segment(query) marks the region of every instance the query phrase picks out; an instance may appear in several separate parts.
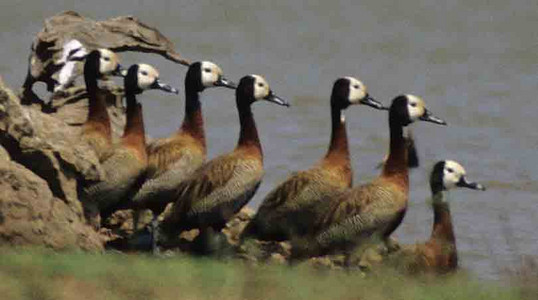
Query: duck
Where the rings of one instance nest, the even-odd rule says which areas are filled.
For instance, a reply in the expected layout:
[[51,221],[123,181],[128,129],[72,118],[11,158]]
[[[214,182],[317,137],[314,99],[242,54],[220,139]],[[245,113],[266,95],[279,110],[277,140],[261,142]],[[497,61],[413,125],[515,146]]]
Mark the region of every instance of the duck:
[[389,155],[384,165],[380,176],[368,183],[352,188],[330,197],[331,207],[323,217],[318,220],[320,230],[307,240],[303,239],[293,242],[291,259],[295,261],[308,256],[316,256],[333,253],[343,253],[345,257],[345,265],[349,266],[351,255],[356,251],[358,246],[366,240],[373,241],[377,238],[384,242],[388,248],[392,248],[392,244],[389,238],[390,234],[399,226],[405,214],[408,203],[409,182],[408,173],[408,152],[409,144],[403,134],[403,129],[416,121],[424,121],[442,125],[448,125],[445,121],[433,115],[426,107],[424,102],[420,97],[405,93],[394,98],[389,109],[389,120],[390,138]]
[[107,154],[101,165],[105,175],[105,180],[90,185],[84,188],[82,201],[87,219],[92,226],[97,229],[100,227],[100,216],[103,212],[130,197],[129,193],[135,185],[139,184],[147,166],[146,139],[143,118],[142,106],[135,97],[147,89],[159,89],[165,92],[178,94],[178,90],[160,81],[158,71],[149,64],[133,64],[127,71],[124,80],[124,87],[127,106],[126,111],[126,122],[123,135],[119,143],[115,145]]
[[98,81],[108,75],[123,76],[125,72],[119,63],[119,57],[113,52],[107,49],[97,49],[92,51],[86,56],[83,70],[86,87],[88,95],[89,106],[87,119],[82,126],[81,136],[83,140],[87,142],[96,154],[101,163],[105,156],[111,149],[113,144],[112,139],[112,132],[110,120],[107,109],[106,96],[105,92],[99,88]]
[[77,76],[76,67],[78,63],[84,60],[88,53],[88,51],[81,42],[75,39],[72,39],[63,44],[63,48],[62,55],[56,64],[60,69],[58,73],[58,79],[55,81],[54,86],[53,93],[60,93],[72,85]]
[[[458,266],[458,259],[455,236],[450,209],[450,202],[447,193],[449,190],[457,188],[467,188],[475,190],[485,191],[486,189],[484,185],[474,182],[468,181],[464,167],[459,163],[453,160],[443,160],[436,163],[431,171],[430,180],[430,185],[432,196],[432,205],[434,216],[433,226],[430,237],[426,242],[412,245],[401,245],[400,249],[390,254],[380,262],[383,266],[394,267],[398,270],[407,273],[415,274],[419,273],[444,274],[452,272],[456,270]],[[360,265],[362,269],[371,269],[372,266],[370,261],[361,260]]]
[[[408,150],[408,165],[409,169],[417,169],[420,165],[420,159],[418,155],[417,149],[417,145],[416,140],[413,133],[411,129],[406,127],[403,134],[407,144]],[[376,166],[375,169],[382,169],[388,158],[388,152]]]
[[325,155],[310,169],[293,173],[288,178],[269,193],[262,202],[256,214],[246,227],[241,236],[243,240],[248,237],[269,241],[282,241],[289,240],[297,236],[304,236],[310,234],[317,219],[325,212],[328,201],[321,201],[336,190],[350,188],[352,184],[352,172],[344,112],[349,106],[360,104],[370,106],[379,110],[388,110],[383,105],[368,94],[366,85],[358,79],[353,77],[341,77],[334,82],[330,99],[331,125],[331,134],[329,146]]
[[145,181],[131,202],[135,211],[134,218],[136,227],[139,211],[143,209],[149,209],[153,212],[152,231],[155,233],[157,218],[164,210],[169,202],[173,200],[173,193],[178,185],[202,165],[206,158],[206,142],[202,112],[202,104],[200,100],[200,95],[205,89],[215,87],[226,87],[230,89],[236,89],[236,84],[224,77],[222,69],[213,62],[201,61],[190,64],[185,79],[185,115],[181,126],[176,133],[167,138],[153,140],[146,148],[148,157],[148,166],[145,176]]
[[219,156],[205,163],[178,186],[174,203],[171,209],[165,213],[164,219],[159,225],[160,230],[167,236],[172,236],[177,233],[195,228],[200,230],[200,236],[211,236],[212,233],[221,231],[229,220],[244,206],[248,203],[259,187],[264,174],[263,163],[263,152],[251,107],[253,103],[262,100],[288,107],[290,103],[274,94],[265,78],[259,75],[247,75],[240,79],[236,92],[236,104],[239,115],[240,127],[239,139],[233,151]]

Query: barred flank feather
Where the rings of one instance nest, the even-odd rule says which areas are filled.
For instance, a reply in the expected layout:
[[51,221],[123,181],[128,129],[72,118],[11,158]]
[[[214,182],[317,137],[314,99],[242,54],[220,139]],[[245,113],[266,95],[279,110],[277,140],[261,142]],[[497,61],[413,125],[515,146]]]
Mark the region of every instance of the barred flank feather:
[[329,207],[328,198],[349,186],[347,180],[339,178],[339,174],[318,166],[309,170],[294,173],[284,182],[276,188],[265,198],[256,215],[247,226],[242,234],[242,239],[251,236],[259,239],[274,240],[287,240],[311,234],[317,230],[316,224],[319,224],[319,218],[325,214]]
[[202,166],[191,176],[178,186],[174,206],[170,214],[166,216],[163,222],[163,229],[168,226],[170,230],[178,231],[201,227],[215,227],[219,229],[250,200],[259,186],[263,174],[262,163],[258,160],[249,158],[245,159],[236,152],[218,157]]

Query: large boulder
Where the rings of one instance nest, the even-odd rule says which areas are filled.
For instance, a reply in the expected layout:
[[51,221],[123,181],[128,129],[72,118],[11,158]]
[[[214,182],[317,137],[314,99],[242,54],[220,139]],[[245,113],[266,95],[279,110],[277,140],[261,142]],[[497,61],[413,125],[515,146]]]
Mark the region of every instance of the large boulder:
[[99,235],[81,219],[80,215],[61,199],[55,197],[51,191],[47,182],[23,166],[10,160],[8,152],[0,147],[0,245],[18,246],[35,245],[48,247],[59,250],[64,249],[77,248],[92,251],[102,250],[102,242]]
[[[46,83],[49,91],[53,90],[61,65],[64,45],[71,40],[76,39],[89,51],[99,48],[107,48],[116,52],[133,51],[158,54],[171,61],[187,66],[189,62],[176,52],[174,44],[156,29],[141,22],[133,16],[121,16],[102,21],[95,21],[84,17],[73,11],[66,11],[45,20],[43,29],[36,36],[32,44],[29,59],[28,74],[23,85],[24,103],[34,103],[40,100],[32,91],[33,84],[38,81]],[[80,67],[75,70],[80,73]]]
[[85,249],[102,249],[102,242],[98,234],[85,224],[81,205],[78,199],[78,192],[81,183],[91,180],[100,180],[102,176],[98,160],[93,151],[78,139],[79,129],[68,125],[59,119],[32,108],[22,106],[18,97],[3,82],[0,77],[0,143],[1,147],[0,166],[0,244],[11,244],[15,245],[28,244],[44,245],[55,248],[75,247]]
[[[53,91],[65,58],[64,46],[76,39],[87,51],[99,48],[108,48],[116,52],[133,51],[158,54],[173,62],[185,65],[190,64],[176,52],[174,44],[157,30],[130,16],[118,17],[102,21],[95,21],[68,10],[45,20],[44,28],[36,35],[30,51],[27,77],[23,85],[23,92],[19,97],[0,80],[0,244],[19,245],[43,245],[57,249],[71,247],[92,250],[103,249],[103,244],[109,237],[101,236],[86,224],[79,196],[80,189],[89,182],[105,180],[96,155],[87,144],[80,139],[81,125],[87,120],[88,102],[86,89],[81,85],[65,86],[51,94],[48,103],[32,92],[33,83],[40,81],[46,83],[49,91]],[[125,123],[125,108],[122,103],[123,89],[110,82],[104,82],[102,88],[108,92],[107,107],[111,120],[114,140],[121,136]],[[75,78],[81,74],[83,61],[79,61],[75,69]]]
[[80,204],[78,200],[78,182],[82,180],[98,180],[102,178],[98,160],[95,154],[86,143],[82,142],[79,137],[80,128],[69,125],[60,119],[29,107],[22,106],[18,97],[0,80],[0,143],[8,152],[12,159],[24,166],[47,182],[54,196],[63,200],[77,213],[81,212]]

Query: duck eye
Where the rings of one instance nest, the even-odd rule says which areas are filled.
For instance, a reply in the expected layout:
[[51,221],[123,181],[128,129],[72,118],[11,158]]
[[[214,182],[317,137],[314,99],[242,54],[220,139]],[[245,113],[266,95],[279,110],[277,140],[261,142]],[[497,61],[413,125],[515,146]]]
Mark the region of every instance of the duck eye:
[[447,171],[447,172],[452,173],[453,173],[453,169],[452,168],[448,168]]
[[141,71],[141,74],[144,76],[148,76],[148,72],[146,71]]
[[416,107],[417,105],[417,103],[416,102],[412,102],[411,104],[410,102],[411,107]]
[[265,85],[262,83],[258,83],[259,88],[260,87],[263,87]]
[[359,89],[359,85],[355,85],[353,86],[355,89]]
[[211,69],[209,68],[204,68],[204,72],[210,73],[211,71]]
[[108,61],[106,62],[110,61],[110,58],[109,57],[103,57],[104,61]]

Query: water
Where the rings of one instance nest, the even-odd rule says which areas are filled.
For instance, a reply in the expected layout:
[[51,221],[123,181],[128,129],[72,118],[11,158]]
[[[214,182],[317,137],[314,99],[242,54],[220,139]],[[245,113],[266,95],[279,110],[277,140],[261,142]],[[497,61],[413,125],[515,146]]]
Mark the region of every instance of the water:
[[[208,59],[218,63],[229,77],[236,80],[248,73],[263,74],[277,94],[291,101],[293,106],[289,109],[265,103],[255,103],[254,111],[265,152],[266,178],[251,204],[255,208],[268,191],[292,171],[308,168],[326,151],[330,131],[328,101],[332,84],[338,76],[355,75],[366,83],[372,96],[387,104],[399,93],[412,93],[423,97],[431,111],[448,121],[449,128],[423,123],[413,125],[423,166],[412,173],[410,209],[396,235],[401,241],[410,243],[427,238],[431,229],[432,213],[428,205],[429,189],[427,182],[429,170],[437,160],[451,158],[466,166],[470,179],[482,182],[489,188],[486,192],[464,190],[451,192],[453,216],[462,266],[483,278],[502,279],[500,270],[514,265],[520,255],[538,255],[538,171],[536,153],[538,143],[536,94],[538,58],[538,1],[436,1],[416,0],[400,2],[382,0],[367,4],[354,1],[254,1],[250,0],[224,1],[96,1],[5,1],[0,12],[1,40],[0,74],[13,88],[22,85],[26,70],[27,55],[33,37],[41,28],[43,19],[64,10],[71,9],[94,19],[131,14],[158,28],[175,43],[180,53],[192,60]],[[346,113],[356,184],[371,179],[379,173],[373,168],[386,152],[388,141],[387,114],[362,106],[349,108]],[[204,93],[203,99],[210,157],[231,150],[237,139],[238,125],[233,92],[225,89],[212,89]],[[147,130],[154,137],[166,136],[179,127],[183,114],[183,98],[148,91],[143,97]],[[181,88],[186,68],[168,62],[156,55],[122,55],[124,65],[142,60],[156,66],[161,72],[161,78]]]

